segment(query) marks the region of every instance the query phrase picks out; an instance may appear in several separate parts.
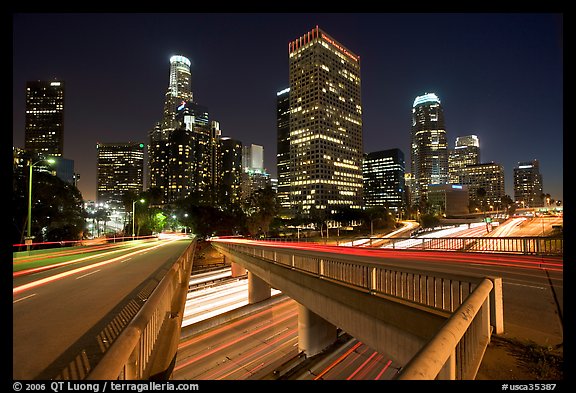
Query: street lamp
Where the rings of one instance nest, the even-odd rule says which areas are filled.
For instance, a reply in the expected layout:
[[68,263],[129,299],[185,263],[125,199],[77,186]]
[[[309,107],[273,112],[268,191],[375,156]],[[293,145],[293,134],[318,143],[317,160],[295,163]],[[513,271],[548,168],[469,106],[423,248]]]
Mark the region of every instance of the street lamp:
[[30,250],[30,246],[32,243],[33,235],[32,237],[31,231],[32,197],[32,183],[33,167],[37,164],[41,162],[45,161],[51,164],[55,163],[55,160],[51,158],[47,159],[42,159],[32,164],[30,159],[29,162],[29,176],[28,199],[28,213],[27,232],[27,236],[25,239],[25,243],[28,251]]
[[[138,201],[136,200],[134,200],[132,204],[132,237],[134,241],[135,233],[135,203]],[[143,199],[138,200],[141,201],[139,202],[143,203],[146,201]]]

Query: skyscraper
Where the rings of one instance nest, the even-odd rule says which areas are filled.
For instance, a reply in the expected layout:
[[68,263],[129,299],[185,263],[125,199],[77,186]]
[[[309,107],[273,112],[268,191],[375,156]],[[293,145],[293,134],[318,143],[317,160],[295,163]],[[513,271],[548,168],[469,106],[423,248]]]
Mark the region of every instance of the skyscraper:
[[241,199],[241,194],[242,162],[242,144],[240,141],[227,137],[220,137],[221,145],[220,149],[221,161],[221,186],[219,190],[221,200],[233,203],[239,203]]
[[290,88],[285,88],[277,93],[276,117],[277,121],[277,173],[278,179],[277,194],[277,198],[281,208],[281,215],[287,215],[290,205]]
[[190,69],[191,63],[189,59],[180,55],[175,55],[170,58],[170,69],[169,86],[166,92],[162,128],[165,129],[178,127],[174,123],[174,117],[179,106],[184,102],[193,101],[193,94],[191,90],[191,73]]
[[387,150],[367,153],[364,160],[363,165],[364,198],[366,207],[387,207],[399,213],[402,209],[404,202],[405,161],[403,152],[398,149]]
[[208,109],[192,100],[193,96],[190,84],[191,73],[190,68],[191,62],[184,56],[177,55],[170,58],[170,67],[169,86],[167,90],[162,120],[149,132],[150,142],[148,152],[149,174],[150,178],[149,187],[160,189],[162,197],[162,203],[168,203],[194,195],[206,202],[214,203],[215,193],[213,187],[215,183],[214,173],[218,169],[215,160],[218,155],[220,130],[218,123],[210,124]]
[[311,208],[333,211],[340,205],[358,209],[363,206],[362,181],[362,161],[363,157],[360,58],[355,54],[319,28],[315,28],[304,35],[289,43],[290,135],[290,205],[293,212],[309,213]]
[[128,142],[126,143],[97,143],[97,201],[100,203],[108,203],[112,208],[124,209],[123,196],[128,192],[132,192],[137,195],[143,191],[143,177],[144,143],[139,143]]
[[265,188],[270,185],[270,175],[264,167],[264,151],[263,146],[254,144],[243,146],[242,153],[242,180],[241,191],[243,200],[247,201],[255,191]]
[[415,187],[412,200],[418,204],[425,195],[429,184],[446,184],[448,180],[448,158],[447,141],[443,109],[440,101],[435,93],[427,93],[416,97],[413,104],[412,113],[411,150],[411,172],[415,179]]
[[[469,196],[469,200],[472,206],[476,206],[482,209],[488,210],[490,206],[500,206],[502,198],[505,194],[505,185],[504,168],[499,164],[492,162],[480,164],[467,165],[460,169],[459,183],[468,187]],[[482,188],[485,192],[485,196],[481,199],[477,191]]]
[[543,189],[543,182],[539,167],[539,161],[535,159],[534,160],[525,162],[519,162],[517,167],[514,170],[514,199],[517,204],[522,207],[540,207],[544,206]]
[[59,157],[63,156],[64,144],[64,82],[60,81],[28,81],[26,85],[25,141],[25,150],[47,156],[52,156]]
[[466,136],[460,136],[456,138],[455,148],[449,151],[448,165],[449,169],[449,182],[452,184],[456,184],[460,183],[461,170],[467,165],[475,165],[480,163],[480,153],[479,140],[476,135],[470,135]]

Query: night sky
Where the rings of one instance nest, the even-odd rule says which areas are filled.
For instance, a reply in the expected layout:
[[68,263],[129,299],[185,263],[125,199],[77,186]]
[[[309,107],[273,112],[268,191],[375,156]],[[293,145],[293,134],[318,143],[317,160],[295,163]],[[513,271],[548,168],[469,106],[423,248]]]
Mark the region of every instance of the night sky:
[[75,161],[75,171],[81,175],[78,187],[87,201],[96,199],[96,144],[129,141],[148,143],[148,131],[161,119],[165,92],[169,83],[169,58],[176,53],[191,59],[192,85],[195,101],[208,107],[211,120],[219,120],[223,135],[264,146],[266,169],[276,177],[276,92],[288,86],[288,43],[318,26],[361,58],[363,121],[363,140],[365,152],[396,148],[403,150],[406,160],[406,171],[410,171],[410,136],[412,103],[417,95],[432,91],[438,95],[444,108],[449,147],[453,148],[457,136],[475,134],[480,138],[481,161],[498,163],[504,166],[506,193],[513,198],[513,169],[521,161],[540,160],[544,192],[563,201],[563,14],[517,13],[371,14],[156,14],[152,13],[68,14],[13,14],[13,145],[24,147],[25,83],[29,80],[63,80],[66,87],[64,157]]

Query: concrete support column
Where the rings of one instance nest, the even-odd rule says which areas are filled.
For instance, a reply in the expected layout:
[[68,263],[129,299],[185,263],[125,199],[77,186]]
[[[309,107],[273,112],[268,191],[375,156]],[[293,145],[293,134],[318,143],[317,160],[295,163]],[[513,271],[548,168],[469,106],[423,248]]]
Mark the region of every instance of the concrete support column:
[[304,306],[299,304],[298,307],[298,341],[299,351],[303,351],[308,358],[319,353],[337,340],[337,328],[329,322],[327,321]]
[[232,261],[231,264],[231,277],[238,277],[242,276],[246,274],[246,269],[242,266]]
[[248,300],[249,304],[255,303],[271,298],[271,286],[259,277],[249,271],[248,274]]

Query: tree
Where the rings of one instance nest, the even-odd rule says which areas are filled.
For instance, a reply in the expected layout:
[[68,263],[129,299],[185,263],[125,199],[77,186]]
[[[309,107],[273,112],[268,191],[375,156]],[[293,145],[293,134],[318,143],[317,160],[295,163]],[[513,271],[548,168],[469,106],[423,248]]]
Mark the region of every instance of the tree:
[[370,222],[370,235],[373,236],[374,222],[379,221],[383,221],[387,227],[387,221],[389,216],[388,211],[385,207],[381,206],[375,206],[368,208],[364,211],[365,220]]
[[[49,173],[43,172],[36,172],[33,177],[32,220],[31,233],[35,238],[35,242],[48,241],[79,240],[83,237],[85,225],[85,211],[83,207],[83,199],[79,190],[74,186]],[[27,187],[27,179],[23,178],[14,185],[19,191],[15,190],[13,196],[15,209],[13,218],[15,224],[21,223],[21,226],[17,226],[19,239],[14,242],[18,242],[23,238],[27,219],[27,193],[20,191]]]
[[256,235],[262,232],[266,235],[275,216],[278,214],[280,206],[277,200],[275,191],[269,186],[255,191],[251,194],[245,210],[247,218],[246,225],[248,230],[251,235]]

